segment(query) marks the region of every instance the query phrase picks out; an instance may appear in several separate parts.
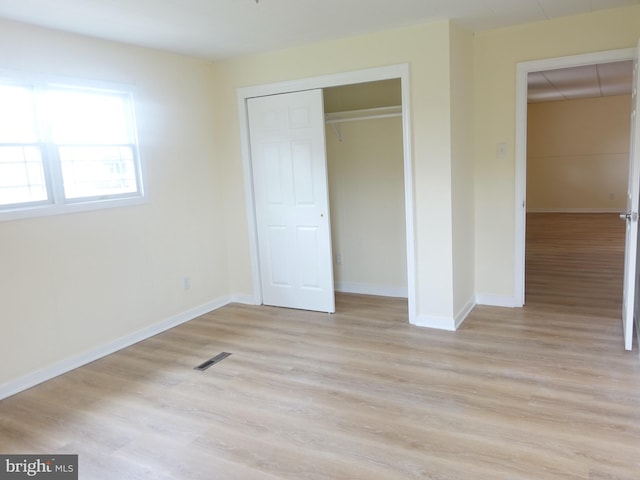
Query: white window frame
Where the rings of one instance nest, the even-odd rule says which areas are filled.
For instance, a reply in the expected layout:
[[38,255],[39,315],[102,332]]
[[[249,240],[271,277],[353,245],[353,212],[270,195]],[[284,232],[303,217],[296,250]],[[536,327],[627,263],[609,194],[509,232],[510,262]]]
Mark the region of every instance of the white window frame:
[[145,188],[146,182],[144,163],[140,155],[135,112],[135,98],[136,88],[131,85],[116,83],[12,71],[0,69],[0,83],[34,87],[34,91],[58,88],[67,88],[82,91],[101,93],[111,93],[128,97],[130,112],[131,129],[137,192],[126,196],[86,197],[64,199],[64,189],[57,154],[50,151],[57,146],[52,142],[38,143],[41,147],[49,199],[42,202],[25,203],[0,206],[0,221],[5,221],[72,213],[138,205],[148,202]]

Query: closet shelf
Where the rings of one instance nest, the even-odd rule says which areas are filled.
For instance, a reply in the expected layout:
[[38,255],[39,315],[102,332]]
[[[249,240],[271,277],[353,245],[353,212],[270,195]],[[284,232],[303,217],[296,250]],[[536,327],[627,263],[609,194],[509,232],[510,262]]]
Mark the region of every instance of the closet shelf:
[[328,124],[342,123],[352,121],[375,119],[384,118],[398,117],[402,115],[402,106],[391,106],[389,107],[384,107],[364,109],[331,113],[327,113],[325,116],[325,122]]

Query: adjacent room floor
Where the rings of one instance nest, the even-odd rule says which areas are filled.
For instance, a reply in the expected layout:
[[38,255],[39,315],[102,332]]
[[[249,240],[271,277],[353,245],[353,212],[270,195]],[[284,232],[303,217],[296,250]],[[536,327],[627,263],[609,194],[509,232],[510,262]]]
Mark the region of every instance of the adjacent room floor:
[[[79,453],[81,479],[390,479],[419,478],[446,479],[612,479],[637,480],[640,469],[640,364],[637,351],[623,351],[621,327],[614,300],[595,286],[591,294],[560,294],[564,270],[557,264],[577,249],[570,248],[550,263],[556,267],[546,279],[540,271],[528,281],[528,305],[520,310],[477,306],[457,333],[408,326],[405,300],[338,294],[335,315],[233,304],[0,402],[0,453]],[[232,355],[202,373],[192,367],[223,351]],[[541,254],[533,236],[527,244],[531,269]],[[600,283],[606,283],[602,274],[585,275]]]
[[552,305],[559,307],[574,307],[592,312],[596,310],[611,317],[619,317],[622,308],[623,276],[626,222],[620,220],[618,214],[528,213],[527,219],[526,268],[526,304],[531,306]]

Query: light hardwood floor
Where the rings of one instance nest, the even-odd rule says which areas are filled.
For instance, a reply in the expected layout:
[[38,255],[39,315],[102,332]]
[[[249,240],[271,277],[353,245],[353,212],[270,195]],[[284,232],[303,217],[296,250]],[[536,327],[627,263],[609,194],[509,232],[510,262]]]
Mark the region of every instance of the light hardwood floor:
[[[336,315],[233,304],[122,351],[0,402],[0,453],[79,453],[81,479],[438,479],[546,479],[637,480],[640,476],[640,364],[636,353],[622,350],[621,326],[607,298],[591,309],[578,302],[561,303],[557,290],[537,293],[533,283],[547,284],[541,276],[529,286],[531,300],[524,309],[476,307],[458,332],[442,332],[407,325],[405,300],[338,294]],[[232,355],[204,372],[192,370],[194,366],[224,350]],[[562,286],[555,272],[548,281]]]

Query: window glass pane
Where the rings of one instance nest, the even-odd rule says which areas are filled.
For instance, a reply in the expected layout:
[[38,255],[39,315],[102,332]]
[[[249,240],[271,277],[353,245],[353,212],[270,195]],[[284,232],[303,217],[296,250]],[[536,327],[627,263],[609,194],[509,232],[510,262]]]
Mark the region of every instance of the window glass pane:
[[87,197],[99,197],[137,193],[136,169],[133,148],[128,146],[61,146],[59,152],[64,186],[65,198],[72,199]]
[[0,143],[37,143],[37,133],[33,101],[33,94],[31,89],[23,86],[5,85],[0,85]]
[[129,126],[130,120],[128,105],[128,97],[124,95],[59,89],[49,91],[47,95],[49,114],[49,119],[53,142],[57,144],[127,144],[132,143]]
[[8,205],[44,201],[48,199],[41,152],[37,146],[0,146],[0,205]]
[[24,207],[27,217],[41,211],[37,206],[53,206],[41,212],[63,213],[77,208],[67,208],[66,204],[91,204],[106,200],[121,199],[111,205],[129,204],[128,199],[142,196],[142,182],[137,151],[132,95],[118,86],[104,90],[96,88],[46,83],[42,78],[35,78],[31,81],[24,81],[22,74],[0,85],[0,220],[11,218]]

